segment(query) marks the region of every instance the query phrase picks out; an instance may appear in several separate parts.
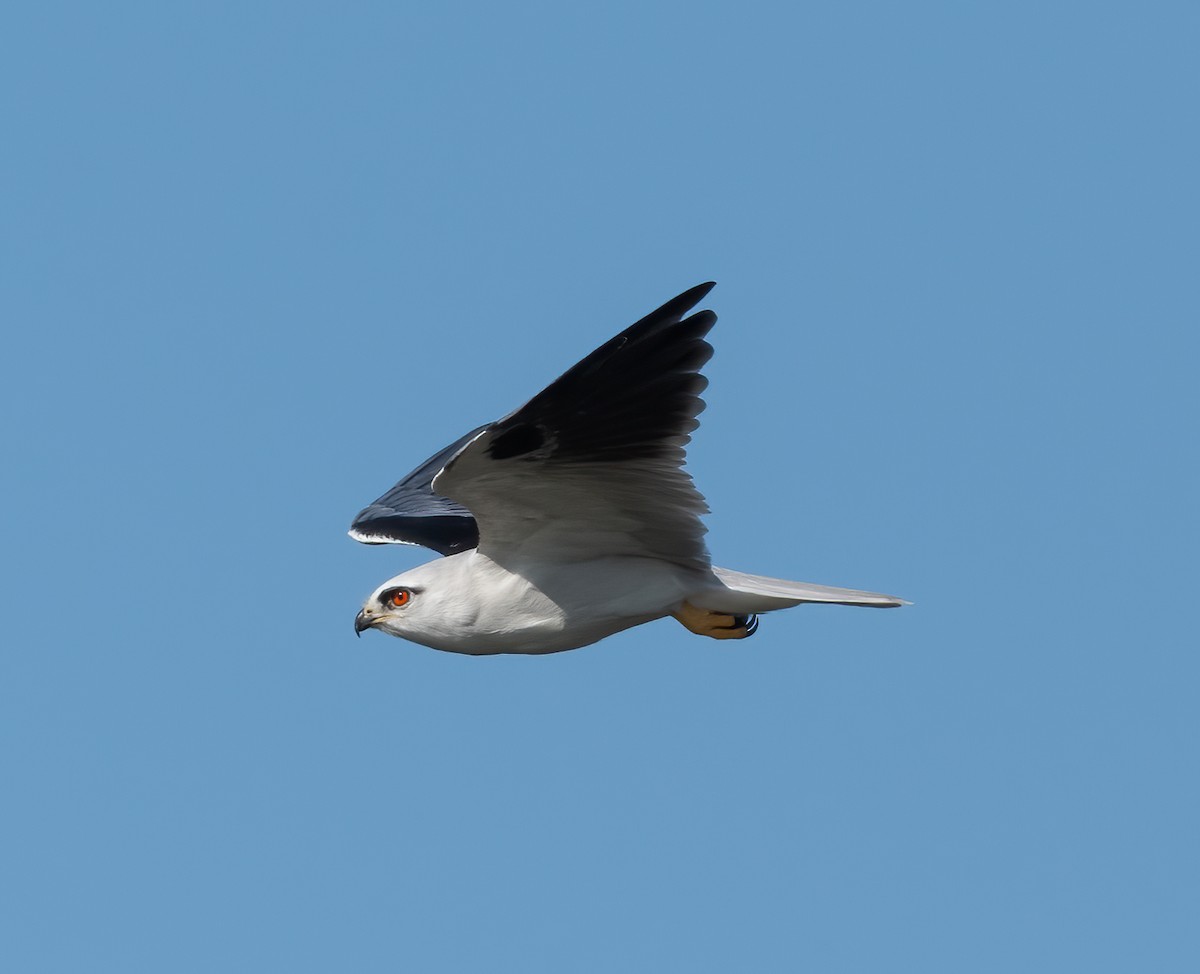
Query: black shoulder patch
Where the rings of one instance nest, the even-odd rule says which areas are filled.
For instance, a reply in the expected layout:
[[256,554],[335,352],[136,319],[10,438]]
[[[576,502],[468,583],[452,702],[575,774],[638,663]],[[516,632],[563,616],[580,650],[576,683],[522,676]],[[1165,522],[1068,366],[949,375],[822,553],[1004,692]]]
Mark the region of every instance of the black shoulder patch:
[[520,456],[535,451],[544,445],[545,438],[541,430],[532,425],[520,424],[508,430],[493,440],[488,449],[489,455],[496,460],[502,460]]

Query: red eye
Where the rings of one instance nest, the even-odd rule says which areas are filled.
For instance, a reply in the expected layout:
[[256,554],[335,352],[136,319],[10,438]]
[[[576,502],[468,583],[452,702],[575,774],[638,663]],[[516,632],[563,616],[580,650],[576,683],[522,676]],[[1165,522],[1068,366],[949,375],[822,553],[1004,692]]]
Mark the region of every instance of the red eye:
[[411,593],[406,589],[401,588],[392,593],[389,600],[391,605],[398,608],[403,607],[408,604],[411,599]]

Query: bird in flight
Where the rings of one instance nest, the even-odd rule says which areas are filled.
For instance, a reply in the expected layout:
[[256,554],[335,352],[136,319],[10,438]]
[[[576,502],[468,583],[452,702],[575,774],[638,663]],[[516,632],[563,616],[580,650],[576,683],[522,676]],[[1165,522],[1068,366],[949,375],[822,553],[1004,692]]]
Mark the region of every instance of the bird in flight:
[[706,504],[683,468],[686,444],[697,427],[707,381],[699,372],[714,352],[705,337],[717,319],[711,310],[690,313],[715,284],[709,282],[689,289],[606,342],[513,413],[470,432],[420,465],[353,520],[349,535],[366,544],[395,543],[424,545],[446,556],[393,577],[373,591],[355,618],[356,633],[372,628],[435,649],[472,655],[552,653],[581,647],[626,629],[671,615],[692,633],[719,639],[742,639],[757,632],[759,614],[809,602],[890,608],[908,603],[895,596],[763,577],[713,566],[704,540]]

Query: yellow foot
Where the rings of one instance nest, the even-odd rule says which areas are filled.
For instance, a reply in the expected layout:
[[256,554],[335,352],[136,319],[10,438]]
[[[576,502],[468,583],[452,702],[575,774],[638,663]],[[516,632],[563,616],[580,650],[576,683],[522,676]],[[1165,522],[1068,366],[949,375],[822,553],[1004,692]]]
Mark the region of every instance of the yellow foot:
[[715,612],[700,608],[685,602],[671,615],[687,629],[696,634],[718,639],[740,639],[753,635],[758,627],[758,617],[754,615],[734,615]]

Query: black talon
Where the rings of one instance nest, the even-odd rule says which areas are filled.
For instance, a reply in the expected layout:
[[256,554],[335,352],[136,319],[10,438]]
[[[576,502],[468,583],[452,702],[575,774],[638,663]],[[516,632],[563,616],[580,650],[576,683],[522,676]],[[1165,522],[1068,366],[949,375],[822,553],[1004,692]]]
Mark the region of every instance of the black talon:
[[759,623],[758,615],[752,614],[746,615],[735,615],[731,626],[719,628],[730,630],[734,630],[745,629],[744,637],[752,636],[757,630]]

